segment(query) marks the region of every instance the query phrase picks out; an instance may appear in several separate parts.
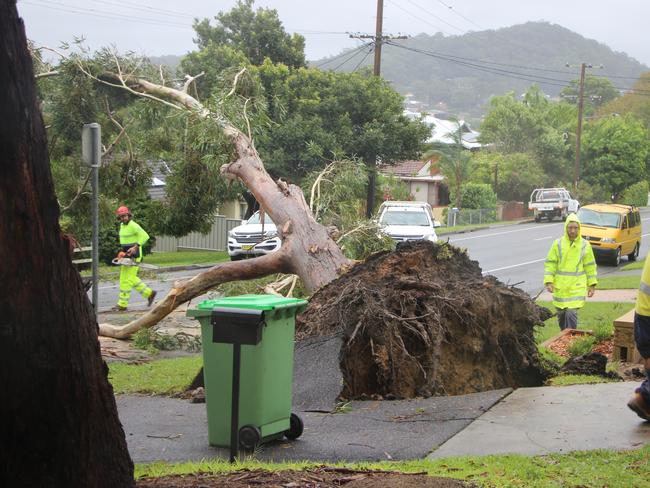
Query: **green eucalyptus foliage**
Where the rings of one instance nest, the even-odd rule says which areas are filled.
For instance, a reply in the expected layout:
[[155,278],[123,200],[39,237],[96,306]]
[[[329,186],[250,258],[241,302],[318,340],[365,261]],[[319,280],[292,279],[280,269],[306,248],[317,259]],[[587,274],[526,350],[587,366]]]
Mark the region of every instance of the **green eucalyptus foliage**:
[[481,151],[473,156],[474,161],[471,182],[491,184],[493,188],[496,181],[496,195],[500,201],[516,201],[527,202],[533,189],[550,185],[552,181],[542,168],[538,160],[529,153],[513,153],[507,154],[489,151]]
[[[587,73],[584,80],[583,103],[584,115],[588,116],[593,114],[595,110],[618,97],[619,93],[610,80],[606,78]],[[571,81],[569,86],[562,89],[560,96],[563,100],[570,104],[577,105],[579,94],[579,78]]]
[[585,125],[582,142],[583,146],[583,155],[581,173],[581,179],[591,184],[597,184],[606,189],[617,199],[623,190],[639,181],[647,179],[648,172],[647,168],[650,161],[650,142],[647,131],[639,121],[630,116],[623,117],[611,117],[595,120]]
[[386,164],[408,158],[416,157],[423,142],[429,134],[429,129],[419,121],[411,121],[403,115],[402,98],[386,81],[378,77],[356,73],[337,73],[305,68],[293,70],[281,65],[274,65],[268,61],[255,70],[264,89],[271,124],[267,133],[259,139],[257,147],[270,172],[277,175],[289,175],[293,178],[300,178],[312,171],[322,168],[330,161],[342,158],[355,157],[364,161],[374,160],[375,156]]
[[253,65],[261,65],[267,57],[274,63],[278,63],[293,67],[300,67],[306,65],[304,52],[305,42],[304,37],[298,34],[289,35],[284,29],[275,9],[261,8],[253,10],[254,0],[238,0],[237,4],[228,12],[220,12],[215,17],[216,25],[212,26],[209,19],[196,20],[194,26],[197,36],[195,40],[201,50],[211,43],[230,47],[244,54]]
[[599,116],[609,116],[612,114],[631,115],[641,121],[646,129],[650,130],[650,97],[646,96],[650,88],[650,72],[646,72],[640,76],[638,80],[634,85],[632,90],[624,94],[620,97],[602,106],[597,112]]
[[623,191],[618,201],[620,203],[638,206],[646,206],[648,203],[648,194],[650,190],[649,185],[647,180],[643,180],[630,186]]
[[491,98],[489,111],[481,125],[481,142],[488,144],[492,144],[498,152],[505,154],[526,153],[538,163],[549,178],[556,181],[567,180],[572,176],[572,135],[575,131],[576,111],[570,104],[550,102],[534,85],[524,96],[523,100],[518,100],[513,93],[503,96]]
[[[364,219],[367,188],[367,166],[361,161],[344,160],[330,164],[324,171],[310,173],[305,179],[303,185],[304,193],[312,204],[312,210],[316,219],[323,225],[337,227],[339,236],[337,240],[346,255],[352,259],[364,259],[375,252],[394,248],[394,241],[381,233],[376,222]],[[401,197],[409,193],[404,182],[391,178],[380,176],[376,184],[377,206],[380,202],[379,196],[388,194]]]

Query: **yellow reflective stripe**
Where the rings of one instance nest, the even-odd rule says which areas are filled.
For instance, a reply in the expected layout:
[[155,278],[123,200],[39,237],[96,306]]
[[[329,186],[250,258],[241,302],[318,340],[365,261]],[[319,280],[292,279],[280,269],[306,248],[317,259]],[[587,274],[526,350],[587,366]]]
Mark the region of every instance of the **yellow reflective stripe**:
[[563,276],[581,276],[585,274],[585,272],[584,271],[576,272],[559,271],[555,274]]
[[595,265],[597,263],[594,261],[590,261],[592,262],[586,263],[584,264],[585,268],[587,266]]
[[650,295],[650,285],[647,284],[643,282],[640,282],[639,290],[645,294],[648,295]]
[[577,301],[584,301],[586,298],[586,296],[579,296],[563,298],[557,297],[554,294],[553,299],[554,301],[561,302],[561,303]]
[[557,244],[559,261],[561,262],[562,260],[561,240],[562,239],[557,239],[556,242]]
[[545,263],[557,263],[557,260],[545,260]]

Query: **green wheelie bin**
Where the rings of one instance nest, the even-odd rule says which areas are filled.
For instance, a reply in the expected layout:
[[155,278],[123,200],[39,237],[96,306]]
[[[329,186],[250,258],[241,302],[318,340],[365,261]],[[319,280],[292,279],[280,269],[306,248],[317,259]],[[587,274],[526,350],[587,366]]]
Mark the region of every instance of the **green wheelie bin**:
[[187,310],[187,316],[196,318],[201,324],[205,392],[208,423],[208,436],[210,445],[231,448],[231,462],[238,448],[251,450],[258,444],[285,436],[290,439],[297,439],[303,432],[303,421],[291,411],[295,328],[295,316],[307,306],[306,300],[268,295],[243,295],[203,301],[196,308]]

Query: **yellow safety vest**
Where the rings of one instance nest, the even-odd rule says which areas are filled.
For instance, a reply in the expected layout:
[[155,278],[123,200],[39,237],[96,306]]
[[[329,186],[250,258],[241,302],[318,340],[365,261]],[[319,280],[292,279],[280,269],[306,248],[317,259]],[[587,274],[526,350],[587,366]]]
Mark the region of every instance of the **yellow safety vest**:
[[636,306],[635,310],[639,315],[650,316],[650,258],[646,258],[641,278],[639,289],[637,296]]
[[594,255],[590,244],[578,234],[578,238],[571,242],[566,231],[566,228],[571,221],[580,224],[576,216],[572,214],[565,220],[565,235],[553,242],[545,261],[544,284],[550,283],[554,284],[553,304],[557,309],[580,308],[584,305],[587,293],[587,286],[597,285],[597,269]]

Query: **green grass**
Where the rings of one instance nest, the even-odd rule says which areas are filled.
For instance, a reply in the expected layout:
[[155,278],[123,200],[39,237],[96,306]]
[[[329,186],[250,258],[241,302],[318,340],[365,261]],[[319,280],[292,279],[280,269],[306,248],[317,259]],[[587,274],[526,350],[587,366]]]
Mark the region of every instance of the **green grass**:
[[170,359],[163,359],[141,364],[126,364],[113,362],[109,364],[109,380],[113,387],[115,394],[136,394],[172,395],[183,392],[189,385],[202,366],[203,362],[200,355]]
[[620,269],[625,270],[635,270],[639,269],[639,270],[643,269],[643,267],[645,263],[645,258],[644,258],[636,261],[637,262],[632,262],[627,264]]
[[[431,476],[447,477],[465,480],[486,487],[556,487],[560,486],[585,487],[650,487],[648,476],[648,466],[650,462],[650,445],[631,451],[618,451],[602,450],[573,452],[568,454],[553,454],[541,456],[503,455],[450,458],[432,461],[428,460],[418,460],[401,462],[361,463],[340,463],[335,466],[353,469],[375,469],[405,472],[426,472]],[[301,470],[323,466],[320,462],[264,463],[252,459],[232,464],[224,460],[218,460],[172,464],[165,463],[135,464],[135,478],[156,477],[174,474],[207,473],[221,474],[243,469],[263,469],[272,471],[289,470]]]
[[549,379],[546,385],[553,386],[568,386],[580,384],[591,384],[613,382],[618,382],[619,380],[596,375],[575,375],[577,374],[567,375],[562,374]]
[[[161,267],[182,266],[197,264],[207,264],[220,262],[230,260],[227,251],[179,251],[175,252],[162,252],[145,255],[144,262]],[[98,271],[100,280],[114,280],[119,274],[119,266],[100,264]],[[155,271],[142,269],[139,274],[141,279],[155,277]],[[92,270],[87,267],[79,273],[83,276],[91,276]]]
[[640,275],[635,276],[620,276],[601,278],[598,280],[598,284],[596,290],[596,294],[599,289],[601,290],[622,289],[638,289],[640,281]]
[[[609,330],[610,334],[613,330],[613,321],[634,307],[634,303],[618,302],[586,302],[584,307],[578,311],[578,328],[589,330]],[[538,345],[556,335],[560,332],[556,316],[546,321],[544,326],[536,328],[535,333],[535,338]],[[542,301],[538,301],[539,305],[549,308],[551,311],[555,311],[551,302]]]
[[227,251],[178,251],[176,252],[164,252],[148,254],[145,258],[145,262],[162,267],[198,264],[207,264],[230,260]]

